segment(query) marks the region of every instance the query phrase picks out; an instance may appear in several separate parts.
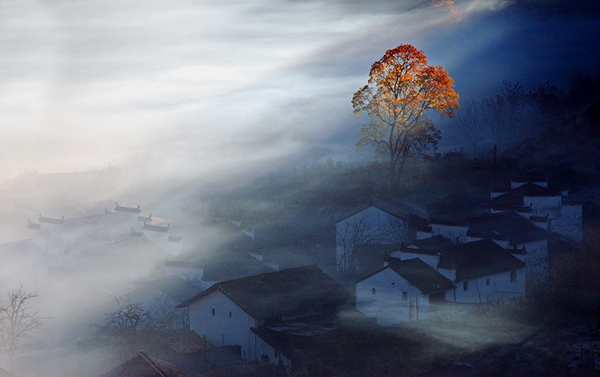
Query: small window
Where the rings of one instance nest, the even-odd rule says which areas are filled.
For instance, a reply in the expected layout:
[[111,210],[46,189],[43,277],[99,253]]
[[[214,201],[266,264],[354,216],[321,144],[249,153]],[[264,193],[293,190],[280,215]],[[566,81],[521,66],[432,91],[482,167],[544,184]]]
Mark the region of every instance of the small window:
[[491,282],[490,279],[486,279],[486,286],[490,286]]
[[463,284],[463,291],[468,291],[469,287],[468,281],[464,281]]
[[376,289],[374,288],[373,287],[371,293],[372,291],[372,295],[375,295],[376,293]]
[[402,301],[407,301],[408,295],[406,291],[403,291],[402,294]]
[[212,312],[213,317],[215,314],[215,310],[213,307]]
[[230,310],[229,312],[229,316],[231,319],[232,315],[232,313]]
[[510,270],[510,279],[511,283],[516,282],[517,278],[517,272],[516,270],[512,270],[511,272]]

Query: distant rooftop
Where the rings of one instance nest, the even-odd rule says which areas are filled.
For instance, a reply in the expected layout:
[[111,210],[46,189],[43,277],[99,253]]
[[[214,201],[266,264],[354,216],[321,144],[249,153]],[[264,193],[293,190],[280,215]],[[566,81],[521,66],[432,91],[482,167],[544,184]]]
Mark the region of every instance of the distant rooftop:
[[126,212],[130,213],[139,214],[141,211],[139,204],[137,207],[138,208],[120,206],[116,201],[115,203],[115,211],[120,212]]

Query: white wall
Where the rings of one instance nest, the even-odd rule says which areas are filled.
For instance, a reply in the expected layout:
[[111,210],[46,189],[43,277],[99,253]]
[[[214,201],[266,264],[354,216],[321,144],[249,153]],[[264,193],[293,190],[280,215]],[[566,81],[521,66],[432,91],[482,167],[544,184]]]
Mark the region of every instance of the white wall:
[[583,239],[583,234],[582,230],[583,226],[582,219],[582,207],[581,203],[576,205],[563,205],[561,208],[561,214],[559,218],[555,219],[551,223],[551,230],[568,237],[580,243]]
[[467,236],[468,226],[461,226],[441,224],[435,224],[431,223],[432,232],[432,236],[440,235],[456,243],[457,239],[462,243],[468,242]]
[[519,298],[524,297],[526,290],[526,272],[524,268],[516,269],[516,280],[511,283],[511,272],[509,271],[468,280],[468,288],[465,292],[463,282],[456,282],[455,299],[457,303],[484,303],[489,301],[506,303]]
[[524,261],[526,265],[527,279],[528,285],[532,287],[547,281],[549,269],[548,250],[548,244],[547,239],[540,240],[518,245],[516,247],[520,249],[525,246],[527,253],[524,258]]
[[[239,345],[242,349],[242,356],[250,360],[254,360],[257,356],[255,353],[255,334],[251,332],[250,328],[257,327],[257,323],[255,319],[240,308],[219,291],[211,293],[190,305],[190,329],[194,331],[201,337],[206,335],[207,341],[215,346],[230,345]],[[214,308],[215,314],[211,314]],[[229,314],[231,311],[231,318]]]
[[524,206],[529,207],[530,205],[533,210],[531,216],[545,216],[547,213],[551,219],[554,219],[560,217],[560,208],[562,204],[562,196],[559,195],[555,196],[539,196],[541,197],[533,196],[534,197],[523,196]]
[[[424,294],[389,268],[387,268],[374,275],[355,284],[356,292],[356,308],[364,314],[370,317],[376,317],[378,325],[385,326],[392,325],[412,320],[430,318],[433,314],[429,307],[429,296]],[[407,292],[407,297],[406,301],[402,300],[402,292]],[[373,287],[376,291],[373,295]]]

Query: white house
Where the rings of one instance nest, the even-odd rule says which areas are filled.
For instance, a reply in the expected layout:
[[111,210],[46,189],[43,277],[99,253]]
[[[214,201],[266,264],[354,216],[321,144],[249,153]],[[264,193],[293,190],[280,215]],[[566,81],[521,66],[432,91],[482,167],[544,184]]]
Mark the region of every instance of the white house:
[[427,224],[427,214],[425,210],[411,203],[397,199],[384,200],[376,198],[369,200],[359,201],[356,205],[337,214],[334,219],[336,231],[336,265],[341,274],[355,274],[357,270],[357,259],[354,253],[356,245],[367,245],[372,244],[387,245],[413,241],[416,237],[417,230],[423,223]]
[[521,208],[527,210],[519,211],[519,213],[526,217],[548,218],[548,230],[564,235],[578,242],[582,241],[582,204],[570,199],[568,195],[568,190],[549,189],[547,181],[531,181],[527,182],[511,182],[511,189],[505,192],[499,193],[493,193],[491,196],[491,206],[492,212],[499,212]]
[[419,258],[412,258],[391,263],[382,269],[360,280],[355,283],[356,293],[356,308],[365,315],[376,318],[379,325],[386,326],[408,321],[430,318],[435,314],[435,304],[446,301],[447,292],[452,292],[454,283]]
[[495,302],[506,303],[523,297],[526,292],[526,267],[523,261],[493,241],[485,239],[466,243],[460,243],[447,247],[433,250],[405,247],[391,254],[392,257],[404,260],[418,257],[454,283],[455,287],[454,291],[446,293],[446,301],[460,303],[478,303]]
[[533,224],[530,220],[519,215],[512,211],[506,211],[502,213],[486,214],[470,219],[469,230],[467,234],[470,240],[489,239],[494,241],[509,251],[515,256],[525,262],[528,287],[533,288],[547,281],[549,269],[548,248],[548,232]]
[[284,270],[217,283],[193,297],[180,304],[179,307],[188,307],[190,312],[190,329],[203,336],[211,343],[218,346],[225,345],[236,345],[241,347],[242,355],[246,360],[267,360],[274,363],[280,362],[291,368],[291,360],[255,333],[253,329],[272,326],[288,321],[297,322],[308,316],[331,314],[340,308],[351,305],[353,300],[351,294],[317,267],[313,265]]

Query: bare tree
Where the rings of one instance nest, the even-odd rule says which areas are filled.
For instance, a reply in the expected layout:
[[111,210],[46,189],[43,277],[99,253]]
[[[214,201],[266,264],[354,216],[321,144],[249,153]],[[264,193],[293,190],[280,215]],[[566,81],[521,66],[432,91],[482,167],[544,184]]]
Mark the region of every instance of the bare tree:
[[143,302],[133,302],[128,298],[124,299],[115,298],[116,306],[113,312],[105,313],[105,322],[99,325],[99,333],[107,335],[114,335],[122,337],[133,342],[139,332],[148,328],[150,321],[150,317],[149,313],[144,306]]
[[31,335],[37,329],[41,326],[41,320],[39,316],[39,312],[31,307],[31,301],[39,296],[36,291],[27,291],[22,286],[13,290],[8,293],[8,304],[0,306],[0,324],[2,331],[1,338],[9,358],[9,369],[12,370],[15,357],[22,345],[24,340]]
[[386,239],[387,243],[391,243],[398,244],[405,242],[409,237],[409,230],[408,223],[400,218],[394,217],[390,217],[383,229],[386,235]]
[[185,330],[189,329],[189,308],[181,308],[177,309],[176,307],[177,303],[164,292],[160,291],[155,294],[153,300],[153,304],[149,311],[151,327],[155,330],[161,331],[162,330]]
[[468,145],[473,147],[473,152],[477,157],[478,151],[478,144],[482,142],[488,135],[488,130],[483,121],[481,107],[481,103],[473,100],[463,101],[460,109],[452,120],[452,126],[450,130],[451,135],[456,141],[468,144]]
[[339,254],[337,260],[338,269],[342,275],[350,275],[356,273],[357,256],[355,255],[356,245],[380,244],[383,240],[383,236],[380,228],[369,221],[367,213],[364,213],[347,221],[337,229],[337,248]]
[[537,131],[533,125],[535,117],[529,94],[524,91],[520,83],[513,84],[508,81],[503,81],[503,85],[500,89],[500,93],[496,95],[483,100],[481,109],[482,119],[485,126],[488,130],[494,143],[500,147],[504,148],[510,146]]

